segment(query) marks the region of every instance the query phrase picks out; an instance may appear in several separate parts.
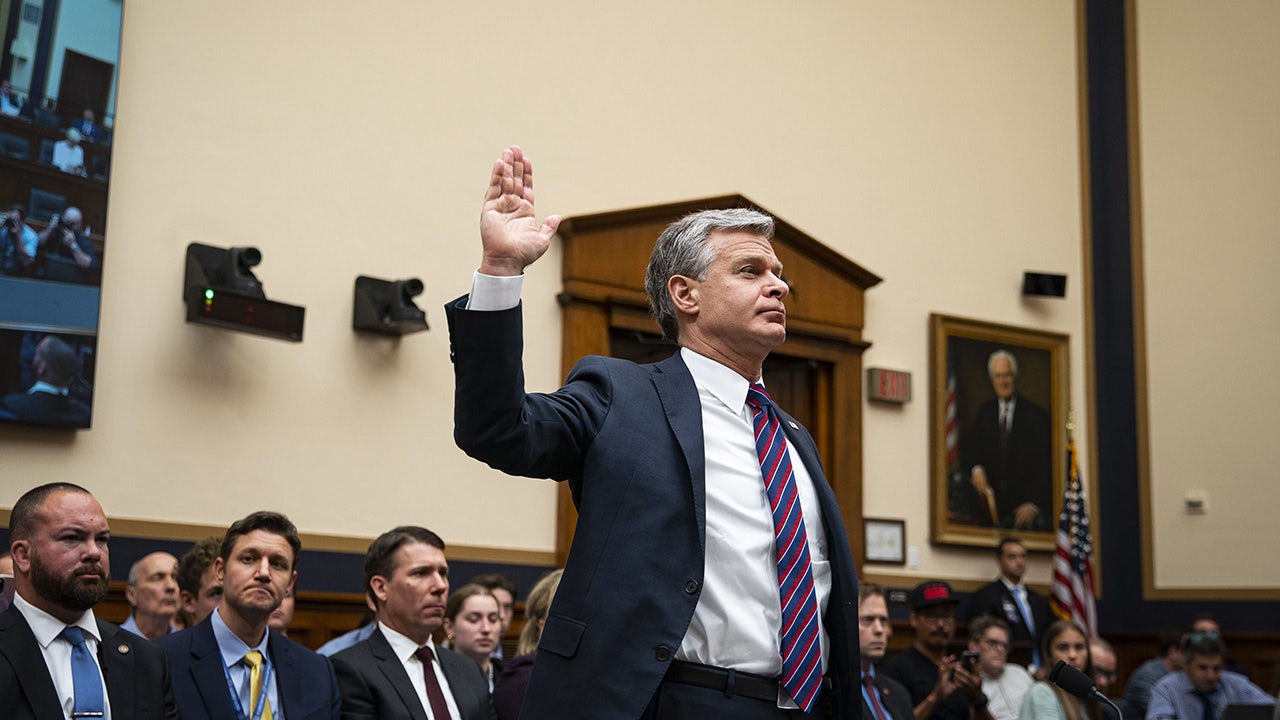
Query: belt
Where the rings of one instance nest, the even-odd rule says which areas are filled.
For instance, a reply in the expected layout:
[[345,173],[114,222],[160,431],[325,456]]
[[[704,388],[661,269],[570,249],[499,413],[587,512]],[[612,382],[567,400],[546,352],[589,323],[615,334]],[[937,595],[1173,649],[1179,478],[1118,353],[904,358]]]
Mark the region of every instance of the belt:
[[[785,696],[785,690],[780,690],[780,684],[778,679],[730,669],[676,660],[672,662],[663,681],[721,691],[727,696],[737,695],[777,704],[781,692]],[[831,684],[829,678],[823,677],[823,689],[831,689]]]

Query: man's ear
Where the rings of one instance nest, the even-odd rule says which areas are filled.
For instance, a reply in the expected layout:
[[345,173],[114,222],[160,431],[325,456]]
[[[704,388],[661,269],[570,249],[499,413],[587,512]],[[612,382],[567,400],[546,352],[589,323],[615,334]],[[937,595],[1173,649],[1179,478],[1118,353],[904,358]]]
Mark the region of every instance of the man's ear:
[[15,571],[21,570],[24,573],[29,573],[31,560],[30,545],[29,541],[25,540],[19,540],[13,542],[10,549]]
[[221,557],[216,557],[214,560],[213,567],[216,580],[221,585],[225,583],[225,565]]
[[683,275],[673,275],[668,281],[667,290],[677,310],[683,314],[696,315],[698,310],[699,300],[699,282]]
[[126,600],[131,607],[136,606],[136,593],[137,591],[135,587],[130,585],[125,588],[125,594]]

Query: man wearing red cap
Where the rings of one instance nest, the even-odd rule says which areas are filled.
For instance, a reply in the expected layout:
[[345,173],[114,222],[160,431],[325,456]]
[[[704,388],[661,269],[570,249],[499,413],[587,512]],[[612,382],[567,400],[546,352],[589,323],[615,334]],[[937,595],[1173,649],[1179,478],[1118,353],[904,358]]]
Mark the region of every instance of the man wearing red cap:
[[906,687],[912,698],[915,720],[993,720],[987,709],[987,699],[982,692],[980,675],[961,663],[954,654],[948,654],[948,648],[954,636],[957,600],[948,584],[941,581],[928,581],[913,588],[910,597],[912,611],[908,620],[917,636],[913,645],[884,664],[883,672]]

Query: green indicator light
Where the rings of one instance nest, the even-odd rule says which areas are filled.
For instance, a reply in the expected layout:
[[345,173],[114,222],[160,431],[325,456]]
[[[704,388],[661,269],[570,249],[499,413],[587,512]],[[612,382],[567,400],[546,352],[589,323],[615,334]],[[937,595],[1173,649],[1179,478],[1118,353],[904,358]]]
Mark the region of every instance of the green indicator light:
[[214,297],[214,290],[211,288],[207,288],[204,293],[207,300],[212,300]]

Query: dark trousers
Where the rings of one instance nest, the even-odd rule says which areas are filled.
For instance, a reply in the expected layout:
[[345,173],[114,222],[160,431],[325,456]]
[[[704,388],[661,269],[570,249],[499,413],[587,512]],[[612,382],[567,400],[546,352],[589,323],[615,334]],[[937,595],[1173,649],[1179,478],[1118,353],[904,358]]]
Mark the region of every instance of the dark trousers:
[[765,701],[736,695],[728,696],[723,691],[663,681],[640,720],[799,720],[831,717],[827,697],[820,698],[812,713],[805,714],[799,710],[785,710]]

